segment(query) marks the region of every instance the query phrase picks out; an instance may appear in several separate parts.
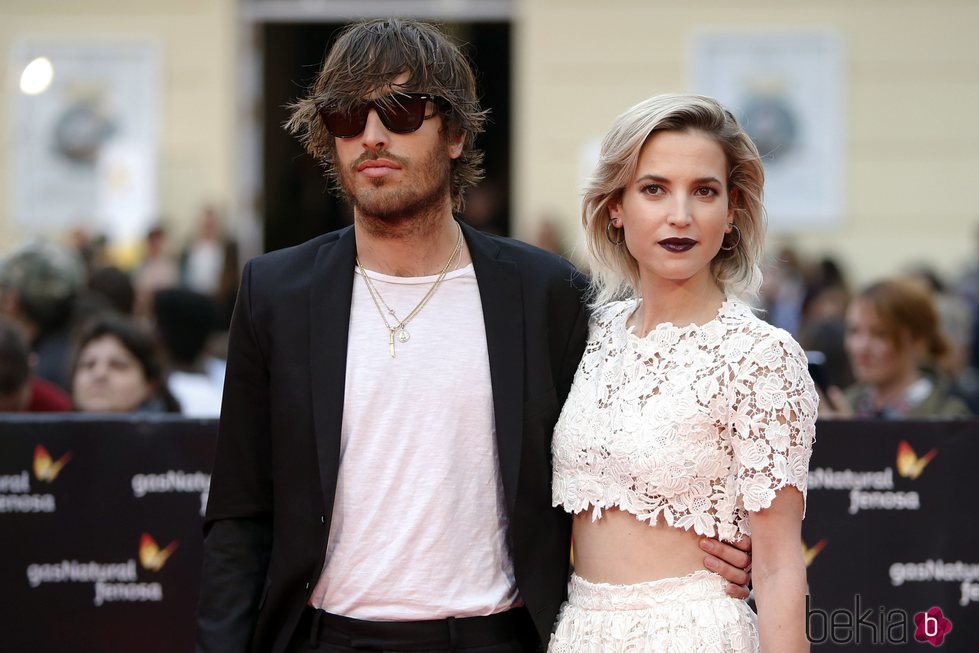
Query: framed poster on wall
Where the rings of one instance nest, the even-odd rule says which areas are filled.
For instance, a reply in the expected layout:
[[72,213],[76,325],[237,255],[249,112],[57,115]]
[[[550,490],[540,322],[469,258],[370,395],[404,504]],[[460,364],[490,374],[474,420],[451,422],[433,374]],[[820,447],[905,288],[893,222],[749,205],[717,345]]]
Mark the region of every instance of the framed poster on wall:
[[48,232],[79,227],[104,234],[114,241],[143,236],[148,225],[157,218],[157,169],[159,117],[159,52],[156,44],[140,41],[67,41],[63,39],[30,38],[16,42],[11,58],[17,71],[14,81],[18,86],[10,95],[13,103],[11,131],[13,148],[12,175],[13,215],[19,229],[27,233]]
[[835,31],[796,32],[702,32],[694,38],[690,87],[695,92],[715,97],[732,110],[758,147],[766,168],[765,202],[771,229],[776,231],[839,225],[842,220],[845,206],[844,185],[846,164],[845,111],[843,96],[843,41]]

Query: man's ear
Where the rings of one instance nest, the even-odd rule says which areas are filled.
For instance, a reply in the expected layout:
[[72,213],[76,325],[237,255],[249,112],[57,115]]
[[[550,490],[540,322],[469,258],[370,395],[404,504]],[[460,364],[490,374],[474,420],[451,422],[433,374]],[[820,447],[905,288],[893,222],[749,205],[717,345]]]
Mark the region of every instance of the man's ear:
[[458,159],[462,154],[466,136],[466,132],[460,132],[450,135],[448,141],[448,154],[451,159]]

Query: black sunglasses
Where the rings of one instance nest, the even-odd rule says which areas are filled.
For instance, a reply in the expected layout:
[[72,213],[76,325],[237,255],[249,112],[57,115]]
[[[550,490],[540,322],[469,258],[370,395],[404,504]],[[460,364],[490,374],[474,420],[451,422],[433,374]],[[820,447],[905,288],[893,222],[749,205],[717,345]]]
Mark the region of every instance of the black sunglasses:
[[317,106],[317,111],[324,125],[331,134],[339,138],[348,138],[356,136],[364,131],[370,109],[375,109],[382,123],[389,131],[400,134],[410,133],[420,128],[424,120],[433,117],[435,113],[425,115],[429,100],[438,105],[444,105],[445,101],[441,97],[425,93],[395,93],[384,97],[364,101],[348,110],[344,110],[324,105]]

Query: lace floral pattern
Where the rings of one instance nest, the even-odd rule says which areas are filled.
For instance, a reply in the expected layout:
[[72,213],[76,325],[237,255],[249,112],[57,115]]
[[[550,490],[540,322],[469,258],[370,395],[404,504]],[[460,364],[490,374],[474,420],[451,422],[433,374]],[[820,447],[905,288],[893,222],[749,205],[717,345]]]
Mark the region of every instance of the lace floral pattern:
[[669,578],[630,585],[617,585],[591,582],[572,574],[569,586],[569,600],[562,607],[555,631],[549,642],[548,653],[757,653],[759,637],[756,617],[745,601],[725,595],[726,581],[718,575],[702,570],[683,577]]
[[615,506],[655,525],[661,516],[669,525],[730,542],[750,533],[746,512],[769,508],[777,490],[792,485],[805,494],[818,400],[803,351],[789,334],[758,319],[744,303],[729,297],[715,319],[703,325],[680,327],[665,322],[640,339],[625,324],[640,302],[631,300],[609,304],[593,316],[587,347],[555,430],[552,447],[554,467],[553,504],[575,514],[591,508],[594,521],[600,518],[603,510]]

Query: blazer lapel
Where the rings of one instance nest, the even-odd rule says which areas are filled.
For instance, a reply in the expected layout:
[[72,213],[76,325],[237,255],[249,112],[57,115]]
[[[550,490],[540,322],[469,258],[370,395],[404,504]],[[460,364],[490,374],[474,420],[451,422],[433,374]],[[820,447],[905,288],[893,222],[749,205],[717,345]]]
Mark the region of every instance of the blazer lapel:
[[310,340],[309,344],[312,409],[323,499],[327,525],[332,514],[339,468],[341,428],[343,412],[347,347],[356,247],[353,227],[340,232],[337,238],[320,246],[315,260],[310,291]]
[[472,258],[480,295],[486,334],[494,407],[495,426],[500,470],[508,511],[512,515],[516,495],[522,445],[524,378],[524,320],[522,294],[519,272],[516,262],[499,260],[500,248],[489,238],[463,224],[463,229]]

